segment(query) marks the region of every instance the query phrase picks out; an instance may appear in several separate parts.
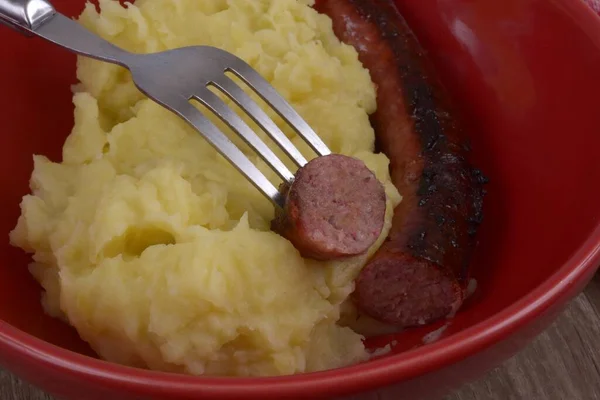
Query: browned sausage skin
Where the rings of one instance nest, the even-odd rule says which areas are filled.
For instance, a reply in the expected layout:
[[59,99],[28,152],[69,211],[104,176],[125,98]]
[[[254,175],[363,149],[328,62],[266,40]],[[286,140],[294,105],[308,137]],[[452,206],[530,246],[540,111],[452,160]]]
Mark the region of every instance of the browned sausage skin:
[[426,324],[456,311],[464,300],[470,254],[475,244],[475,234],[482,217],[483,186],[485,179],[478,170],[471,167],[465,157],[469,150],[459,125],[451,113],[442,88],[417,40],[390,0],[321,0],[315,5],[316,9],[332,18],[334,31],[340,40],[355,47],[363,64],[370,72],[372,80],[377,86],[377,112],[371,117],[379,147],[390,159],[390,171],[393,182],[404,199],[394,211],[393,225],[388,238],[358,276],[353,297],[361,311],[381,321],[403,327]]
[[287,195],[284,209],[278,211],[271,225],[273,231],[277,232],[291,241],[304,257],[322,260],[338,259],[363,254],[374,244],[381,234],[385,220],[386,198],[384,187],[362,161],[345,155],[334,154],[326,156],[314,158],[297,172],[291,187],[284,189]]

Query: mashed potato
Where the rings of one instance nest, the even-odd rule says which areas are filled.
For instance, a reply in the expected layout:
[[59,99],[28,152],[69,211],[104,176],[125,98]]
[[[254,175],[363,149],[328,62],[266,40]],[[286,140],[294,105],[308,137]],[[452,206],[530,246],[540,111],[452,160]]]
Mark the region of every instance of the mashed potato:
[[[143,96],[136,90],[127,71],[115,66],[80,57],[77,72],[80,83],[74,89],[75,127],[64,145],[62,163],[55,163],[42,156],[35,156],[30,195],[23,197],[21,218],[11,236],[12,243],[35,255],[30,271],[45,289],[43,304],[47,313],[71,323],[100,356],[113,362],[159,370],[196,374],[252,376],[280,375],[335,368],[368,358],[359,334],[338,325],[341,306],[353,289],[353,281],[367,257],[324,263],[303,259],[288,241],[268,230],[274,207],[196,132],[175,116]],[[373,153],[374,135],[367,115],[376,109],[374,86],[352,47],[341,44],[333,34],[330,20],[311,9],[309,0],[139,0],[125,9],[116,1],[100,0],[101,14],[89,3],[79,21],[95,33],[128,50],[143,53],[191,45],[214,45],[239,55],[266,77],[296,108],[333,151],[362,159],[385,185],[388,198],[386,227],[373,252],[389,230],[392,208],[401,200],[388,175],[388,158]],[[307,157],[313,157],[306,146],[273,112],[269,113]],[[276,175],[235,137],[235,141],[274,183],[278,183]]]

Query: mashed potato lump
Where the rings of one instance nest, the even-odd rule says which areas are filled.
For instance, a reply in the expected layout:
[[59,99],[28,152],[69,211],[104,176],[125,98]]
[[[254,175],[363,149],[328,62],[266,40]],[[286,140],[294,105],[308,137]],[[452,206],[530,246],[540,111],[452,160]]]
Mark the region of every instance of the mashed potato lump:
[[[76,71],[80,83],[74,87],[75,125],[64,145],[62,163],[53,162],[42,156],[35,156],[30,186],[33,194],[23,197],[21,215],[10,242],[34,255],[30,271],[45,289],[42,300],[46,312],[71,324],[102,358],[125,365],[199,375],[270,376],[322,370],[352,364],[369,358],[359,334],[338,324],[342,306],[353,289],[353,280],[366,261],[367,255],[348,260],[323,263],[302,258],[287,240],[268,230],[275,211],[271,203],[197,133],[177,117],[143,96],[134,86],[128,72],[120,67],[80,57]],[[388,158],[374,152],[374,133],[367,118],[376,108],[374,86],[352,47],[340,43],[333,33],[330,19],[312,10],[310,0],[139,0],[126,7],[113,0],[100,0],[100,10],[88,3],[79,20],[85,27],[129,51],[145,53],[192,45],[213,45],[244,58],[277,88],[335,152],[361,158],[385,185],[388,198],[385,230],[369,254],[376,250],[389,230],[393,207],[401,200],[388,175]],[[212,118],[276,185],[278,177],[220,122]],[[308,158],[314,157],[304,142],[273,113],[268,113]]]

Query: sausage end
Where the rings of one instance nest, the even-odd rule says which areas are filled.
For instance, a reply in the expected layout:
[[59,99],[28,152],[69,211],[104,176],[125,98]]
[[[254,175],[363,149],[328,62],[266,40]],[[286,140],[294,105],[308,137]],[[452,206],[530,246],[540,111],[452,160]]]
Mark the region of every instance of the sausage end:
[[397,254],[391,254],[386,257],[380,257],[372,261],[363,269],[356,282],[356,287],[353,297],[359,309],[366,314],[378,320],[392,325],[404,327],[413,327],[427,324],[455,313],[462,304],[464,297],[464,292],[461,285],[451,272],[447,271],[442,267],[424,259],[418,259],[406,253],[402,252]]

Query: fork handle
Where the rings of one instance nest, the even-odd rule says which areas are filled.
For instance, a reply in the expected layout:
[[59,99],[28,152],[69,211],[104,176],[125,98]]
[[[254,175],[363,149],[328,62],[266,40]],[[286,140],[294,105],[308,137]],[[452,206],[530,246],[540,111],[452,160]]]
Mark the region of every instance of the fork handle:
[[121,65],[127,67],[131,58],[132,54],[123,50],[94,34],[75,21],[57,12],[47,0],[0,0],[0,21],[27,36],[35,35],[61,46],[78,54]]

